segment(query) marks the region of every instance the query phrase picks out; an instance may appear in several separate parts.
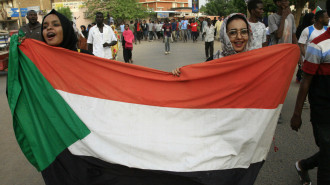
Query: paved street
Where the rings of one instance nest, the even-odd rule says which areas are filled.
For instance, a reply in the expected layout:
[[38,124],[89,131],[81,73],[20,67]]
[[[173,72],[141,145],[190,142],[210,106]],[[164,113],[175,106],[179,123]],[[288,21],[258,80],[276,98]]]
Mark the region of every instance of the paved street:
[[[294,163],[296,160],[308,157],[317,151],[312,134],[312,128],[309,122],[309,109],[304,109],[303,114],[303,124],[302,128],[298,133],[291,130],[289,126],[289,122],[293,109],[299,85],[293,80],[282,111],[284,122],[278,125],[275,136],[275,143],[279,150],[274,153],[274,145],[272,145],[267,159],[258,177],[256,185],[300,185],[298,177],[294,168]],[[12,120],[5,93],[5,88],[6,76],[2,75],[0,77],[0,159],[0,185],[43,185],[44,183],[40,174],[28,162],[23,155],[16,141],[13,130],[12,124]],[[200,41],[196,43],[189,42],[185,43],[180,42],[171,44],[171,55],[164,55],[164,45],[161,41],[147,42],[144,41],[140,44],[134,45],[133,58],[135,64],[166,71],[170,71],[175,68],[181,66],[205,61],[204,50],[204,43]],[[313,184],[316,184],[316,169],[310,172]],[[118,61],[123,61],[122,53],[120,49]],[[215,50],[219,49],[220,43],[215,41]]]

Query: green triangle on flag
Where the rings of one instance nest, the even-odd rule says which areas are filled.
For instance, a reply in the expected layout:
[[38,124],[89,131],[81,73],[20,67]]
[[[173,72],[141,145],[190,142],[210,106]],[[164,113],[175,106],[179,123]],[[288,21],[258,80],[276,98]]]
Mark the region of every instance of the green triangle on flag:
[[312,12],[315,14],[317,14],[315,13],[319,11],[322,10],[318,5],[317,8],[315,8]]

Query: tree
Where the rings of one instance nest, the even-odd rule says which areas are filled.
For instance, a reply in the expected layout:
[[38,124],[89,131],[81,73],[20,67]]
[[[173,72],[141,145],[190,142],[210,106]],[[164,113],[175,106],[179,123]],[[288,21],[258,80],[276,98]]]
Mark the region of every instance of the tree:
[[295,7],[296,11],[293,13],[295,18],[295,23],[297,27],[299,24],[300,18],[302,14],[302,11],[307,2],[307,0],[295,0],[293,1],[293,5],[295,5]]
[[[204,6],[202,10],[208,15],[222,16],[226,16],[230,14],[235,12],[239,12],[239,11],[238,7],[237,9],[234,3],[236,1],[230,0],[209,0],[207,4],[205,4],[205,9]],[[241,1],[245,2],[243,0]]]
[[247,15],[247,5],[245,1],[243,0],[233,0],[233,3],[237,10],[237,12],[242,13],[246,15]]
[[73,17],[72,14],[72,13],[69,7],[61,7],[60,9],[59,7],[57,11],[62,14],[71,21]]
[[89,16],[94,18],[96,12],[101,12],[106,16],[109,12],[111,17],[112,17],[116,20],[120,19],[123,20],[127,20],[138,19],[148,17],[149,13],[147,9],[137,2],[137,0],[89,0],[86,2],[86,6],[88,9]]

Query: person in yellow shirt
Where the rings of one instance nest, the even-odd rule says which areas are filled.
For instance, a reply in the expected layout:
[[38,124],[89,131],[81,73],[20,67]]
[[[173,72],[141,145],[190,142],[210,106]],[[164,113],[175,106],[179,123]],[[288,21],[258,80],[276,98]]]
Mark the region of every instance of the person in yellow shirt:
[[220,29],[223,22],[220,18],[220,16],[215,25],[216,32],[216,36],[215,39],[218,40],[219,40],[220,36]]
[[120,41],[120,35],[119,35],[117,30],[114,28],[116,28],[115,25],[112,24],[111,27],[113,29],[114,33],[117,38],[118,41],[116,45],[112,46],[111,47],[112,56],[114,60],[117,60],[117,54],[119,49],[119,45],[118,45]]

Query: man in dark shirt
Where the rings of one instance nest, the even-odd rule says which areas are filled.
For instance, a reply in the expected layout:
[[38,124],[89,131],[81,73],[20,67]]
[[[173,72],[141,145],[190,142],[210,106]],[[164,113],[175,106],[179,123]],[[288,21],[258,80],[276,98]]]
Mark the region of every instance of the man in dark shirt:
[[27,12],[27,14],[26,18],[28,19],[29,23],[21,27],[20,30],[24,32],[27,39],[28,38],[35,39],[41,41],[42,41],[41,29],[41,25],[38,21],[37,11],[31,10]]
[[171,21],[172,31],[172,37],[174,42],[176,42],[176,36],[177,24],[175,20],[176,19],[172,19]]

